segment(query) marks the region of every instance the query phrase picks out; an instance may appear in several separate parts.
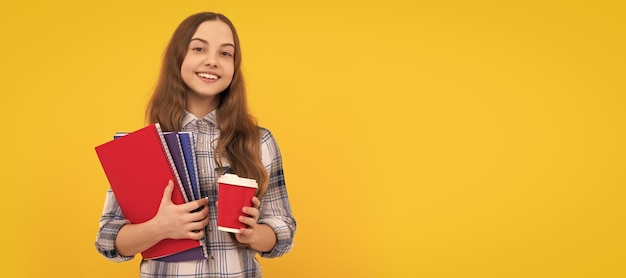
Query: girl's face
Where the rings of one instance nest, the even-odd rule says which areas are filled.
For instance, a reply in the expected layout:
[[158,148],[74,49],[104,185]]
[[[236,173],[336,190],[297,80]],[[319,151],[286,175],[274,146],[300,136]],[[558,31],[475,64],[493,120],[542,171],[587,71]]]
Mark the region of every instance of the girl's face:
[[198,28],[193,36],[182,64],[181,69],[181,75],[184,82],[192,91],[193,96],[202,99],[209,99],[213,101],[217,100],[216,96],[227,88],[230,84],[233,78],[234,72],[234,59],[235,51],[233,35],[231,30],[227,24],[218,20],[203,22]]

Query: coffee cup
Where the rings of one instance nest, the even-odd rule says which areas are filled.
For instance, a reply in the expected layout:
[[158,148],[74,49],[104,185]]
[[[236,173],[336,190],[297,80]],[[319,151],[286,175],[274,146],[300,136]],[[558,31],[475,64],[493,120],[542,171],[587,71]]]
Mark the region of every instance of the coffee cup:
[[223,174],[218,180],[218,230],[234,233],[240,233],[239,228],[246,228],[245,224],[239,221],[239,216],[248,216],[242,212],[242,207],[252,207],[252,199],[256,192],[258,185],[255,179],[241,178],[234,174]]

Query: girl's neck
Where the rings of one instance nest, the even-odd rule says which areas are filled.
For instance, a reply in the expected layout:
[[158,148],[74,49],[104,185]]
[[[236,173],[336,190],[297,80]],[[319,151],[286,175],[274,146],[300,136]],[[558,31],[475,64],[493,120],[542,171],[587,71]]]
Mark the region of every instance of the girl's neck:
[[199,118],[201,118],[207,115],[217,108],[219,99],[219,96],[205,97],[198,97],[188,93],[186,101],[186,110],[194,115]]

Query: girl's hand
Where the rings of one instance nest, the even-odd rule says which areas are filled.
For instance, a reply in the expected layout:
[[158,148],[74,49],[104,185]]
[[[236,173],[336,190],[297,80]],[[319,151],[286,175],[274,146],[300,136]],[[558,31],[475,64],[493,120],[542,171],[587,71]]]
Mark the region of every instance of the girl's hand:
[[253,207],[246,207],[242,208],[242,212],[249,216],[240,216],[239,219],[240,222],[247,225],[247,228],[241,228],[239,233],[235,234],[237,241],[243,244],[249,244],[257,241],[258,234],[257,230],[258,226],[259,211],[260,201],[255,195],[252,199],[252,203]]
[[[206,198],[178,205],[173,203],[171,199],[174,186],[173,182],[170,180],[164,191],[160,206],[156,215],[149,221],[153,221],[156,229],[163,239],[169,238],[174,239],[192,239],[197,240],[202,239],[205,235],[204,228],[208,223],[208,199]],[[192,211],[202,207],[200,211],[193,212]]]

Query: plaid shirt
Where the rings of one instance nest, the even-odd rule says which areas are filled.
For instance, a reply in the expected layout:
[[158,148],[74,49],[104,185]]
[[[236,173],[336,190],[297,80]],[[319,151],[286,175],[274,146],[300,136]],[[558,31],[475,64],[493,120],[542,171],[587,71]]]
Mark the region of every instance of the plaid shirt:
[[[209,223],[205,229],[206,233],[205,239],[208,259],[196,261],[177,262],[173,263],[153,260],[142,260],[140,267],[141,277],[226,277],[230,278],[247,277],[261,277],[262,273],[260,265],[256,257],[257,251],[237,244],[230,235],[217,229],[217,209],[215,205],[217,198],[217,190],[215,180],[219,171],[213,160],[213,150],[220,132],[217,125],[215,111],[200,119],[187,112],[183,120],[182,131],[193,131],[196,147],[200,183],[202,195],[209,197]],[[269,225],[274,231],[277,237],[276,245],[271,251],[259,253],[263,257],[272,258],[281,256],[289,251],[293,245],[293,239],[296,228],[296,223],[291,211],[284,180],[281,155],[277,145],[270,131],[261,127],[262,161],[269,174],[269,182],[267,191],[261,200],[259,222]],[[115,249],[115,240],[119,231],[123,225],[130,223],[124,216],[110,187],[107,192],[99,229],[95,244],[98,251],[107,258],[113,261],[119,262],[131,260],[134,256],[127,257],[119,255]],[[228,166],[227,160],[222,162],[223,166]]]

